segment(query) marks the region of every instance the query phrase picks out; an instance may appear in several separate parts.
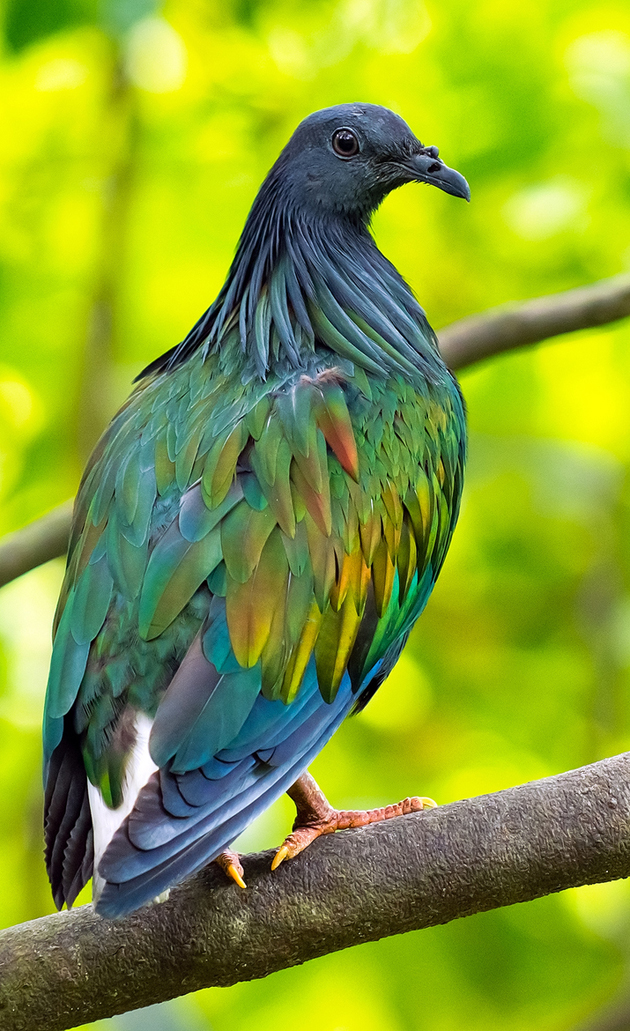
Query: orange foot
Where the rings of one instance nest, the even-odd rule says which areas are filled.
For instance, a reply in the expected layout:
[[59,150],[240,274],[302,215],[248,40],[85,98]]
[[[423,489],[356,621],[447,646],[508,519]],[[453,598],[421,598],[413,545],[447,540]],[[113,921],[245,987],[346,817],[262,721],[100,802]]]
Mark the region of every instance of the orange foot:
[[304,773],[287,792],[297,806],[297,813],[292,832],[277,851],[272,862],[271,869],[275,870],[285,859],[295,857],[319,836],[350,828],[359,827],[430,808],[435,808],[438,804],[428,797],[417,797],[407,798],[398,803],[375,809],[354,811],[336,810],[330,805],[310,773]]
[[244,881],[244,871],[241,863],[239,854],[231,850],[225,850],[214,860],[228,876],[235,881],[240,888],[245,889],[246,885]]

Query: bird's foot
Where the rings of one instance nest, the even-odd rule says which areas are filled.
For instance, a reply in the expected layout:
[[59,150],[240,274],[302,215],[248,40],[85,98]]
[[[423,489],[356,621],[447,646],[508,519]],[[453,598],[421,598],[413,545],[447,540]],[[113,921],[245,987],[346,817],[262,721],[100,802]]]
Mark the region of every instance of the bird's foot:
[[370,810],[336,810],[329,803],[311,775],[305,772],[287,792],[296,804],[297,813],[292,832],[285,840],[274,856],[271,867],[273,871],[286,859],[295,857],[319,836],[350,828],[359,827],[415,812],[437,807],[437,803],[428,797],[415,797],[407,798],[398,803]]
[[238,853],[228,849],[223,852],[214,860],[226,874],[229,877],[242,889],[246,889],[246,884],[244,880],[244,871]]

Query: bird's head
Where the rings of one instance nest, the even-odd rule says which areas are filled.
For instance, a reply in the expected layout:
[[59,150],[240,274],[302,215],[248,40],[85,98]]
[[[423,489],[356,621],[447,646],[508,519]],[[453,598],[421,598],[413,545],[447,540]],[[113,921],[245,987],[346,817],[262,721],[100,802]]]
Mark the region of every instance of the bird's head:
[[282,199],[302,210],[317,215],[334,214],[366,221],[388,193],[405,183],[418,182],[433,185],[455,196],[470,200],[469,186],[461,174],[445,165],[438,155],[438,147],[422,145],[402,118],[386,108],[371,104],[351,103],[328,108],[315,112],[302,121],[283,150],[269,177],[279,187]]
[[[343,322],[349,295],[354,295],[357,269],[377,286],[387,278],[387,289],[397,291],[396,303],[403,314],[389,344],[396,351],[411,319],[419,325],[417,353],[435,357],[435,347],[422,310],[401,277],[378,251],[367,229],[371,215],[390,191],[411,181],[433,185],[454,196],[470,200],[469,186],[461,174],[445,165],[434,146],[424,146],[401,117],[381,106],[353,102],[316,111],[300,123],[263,182],[247,218],[228,276],[217,298],[184,341],[171,354],[148,367],[143,374],[184,361],[200,347],[223,345],[237,324],[241,352],[251,355],[257,374],[264,377],[278,354],[294,369],[302,351],[312,348],[316,337],[309,311],[330,302]],[[350,305],[357,313],[365,310],[358,295]],[[326,283],[318,302],[314,301],[316,283]],[[380,321],[377,333],[387,333]],[[351,348],[355,353],[357,328]]]

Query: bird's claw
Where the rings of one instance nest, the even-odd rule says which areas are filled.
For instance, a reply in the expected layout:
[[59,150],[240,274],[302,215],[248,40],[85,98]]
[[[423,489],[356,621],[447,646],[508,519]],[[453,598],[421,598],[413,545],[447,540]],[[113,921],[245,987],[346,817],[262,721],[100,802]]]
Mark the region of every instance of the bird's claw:
[[230,877],[240,888],[245,889],[246,885],[244,878],[244,871],[240,861],[239,854],[231,850],[226,850],[219,855],[215,860],[228,877]]
[[332,819],[321,820],[307,824],[294,826],[293,832],[286,838],[282,845],[277,851],[272,861],[271,868],[273,872],[284,860],[294,858],[317,838],[325,834],[332,833],[337,829],[336,820]]
[[290,850],[286,845],[282,845],[277,851],[272,861],[271,866],[272,871],[276,870],[279,865],[287,858],[290,856]]
[[241,889],[246,889],[246,884],[244,881],[241,873],[235,864],[232,863],[227,866],[226,872],[235,882]]

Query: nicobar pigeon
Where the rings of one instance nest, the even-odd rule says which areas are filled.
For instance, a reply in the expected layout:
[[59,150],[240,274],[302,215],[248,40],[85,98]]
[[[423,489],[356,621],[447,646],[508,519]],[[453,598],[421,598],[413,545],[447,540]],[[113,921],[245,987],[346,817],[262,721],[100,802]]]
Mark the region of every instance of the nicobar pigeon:
[[457,520],[465,456],[465,413],[459,387],[440,356],[435,335],[407,283],[377,248],[369,230],[371,215],[390,191],[409,182],[429,183],[457,197],[470,198],[466,180],[442,162],[435,147],[423,146],[400,117],[379,106],[354,103],[318,111],[301,122],[259,189],[223,288],[183,342],[148,366],[99,442],[84,474],[76,501],[66,574],[59,603],[44,718],[46,860],[55,903],[69,906],[92,875],[97,912],[115,918],[136,909],[214,859],[244,887],[241,861],[230,845],[249,823],[285,791],[297,802],[296,823],[272,863],[294,856],[319,834],[424,808],[431,800],[413,798],[381,810],[342,813],[331,808],[306,769],[347,715],[363,708],[392,669],[435,584]]

